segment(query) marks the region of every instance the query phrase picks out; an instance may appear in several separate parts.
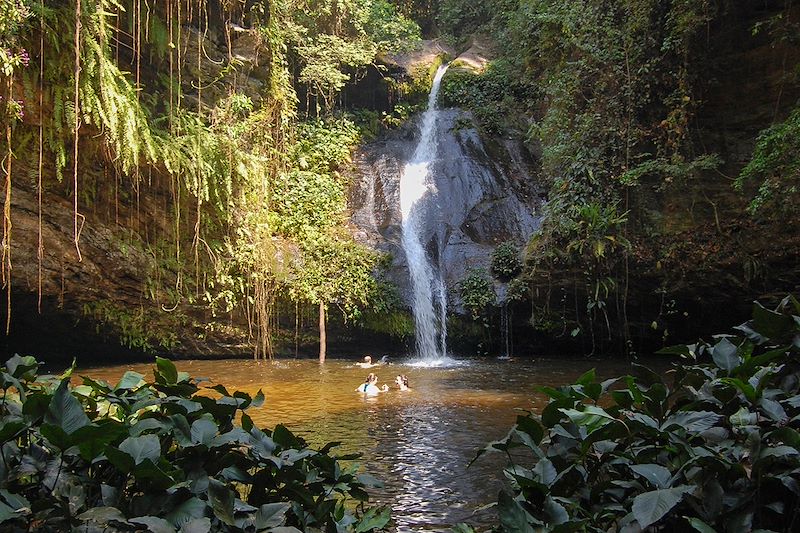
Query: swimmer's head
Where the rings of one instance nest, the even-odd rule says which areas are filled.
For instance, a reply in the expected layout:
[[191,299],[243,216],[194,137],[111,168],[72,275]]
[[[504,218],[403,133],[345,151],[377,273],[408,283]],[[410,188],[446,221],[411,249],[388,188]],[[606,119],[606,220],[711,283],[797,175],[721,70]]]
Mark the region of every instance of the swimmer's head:
[[409,382],[407,376],[405,375],[397,375],[396,378],[395,382],[398,386],[407,387],[409,386]]
[[370,373],[365,380],[365,383],[369,384],[372,383],[377,383],[378,379],[377,375],[373,373]]
[[364,363],[369,364],[371,364],[372,360],[371,356],[368,355],[364,357]]

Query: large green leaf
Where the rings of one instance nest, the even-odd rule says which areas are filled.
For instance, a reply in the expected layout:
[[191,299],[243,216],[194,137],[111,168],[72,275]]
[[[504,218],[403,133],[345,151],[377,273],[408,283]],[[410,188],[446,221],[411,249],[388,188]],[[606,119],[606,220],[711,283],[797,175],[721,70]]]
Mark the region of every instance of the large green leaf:
[[156,381],[159,383],[171,385],[172,384],[176,384],[178,379],[178,372],[173,362],[168,359],[156,357],[156,366],[155,373]]
[[285,515],[290,508],[291,504],[287,502],[279,502],[277,503],[265,504],[261,506],[255,515],[254,525],[258,531],[268,528],[276,527],[284,524],[285,520]]
[[759,302],[754,302],[753,313],[753,327],[759,333],[771,339],[776,340],[792,332],[794,328],[794,324],[791,316],[766,309]]
[[78,399],[73,396],[69,389],[69,379],[63,379],[56,390],[49,405],[44,421],[60,428],[68,435],[73,433],[83,427],[89,425],[90,421]]
[[190,432],[192,444],[199,445],[209,446],[216,435],[218,431],[217,425],[212,421],[206,418],[201,418],[196,420],[192,423]]
[[153,516],[142,516],[135,518],[129,519],[129,522],[142,525],[146,527],[148,532],[153,533],[175,533],[175,528],[165,519]]
[[540,459],[532,469],[532,473],[534,474],[536,480],[549,488],[555,481],[558,473],[552,462],[548,459]]
[[15,354],[6,361],[6,367],[9,373],[15,378],[30,381],[35,377],[39,364],[34,357],[28,356],[22,356]]
[[562,413],[566,415],[578,426],[585,426],[589,434],[616,420],[617,419],[602,408],[590,405],[585,405],[582,410],[570,409],[559,409]]
[[190,520],[181,526],[180,533],[209,533],[211,530],[211,520],[206,517],[201,517],[199,518],[195,518]]
[[2,502],[0,502],[0,523],[19,517],[21,515],[16,510]]
[[195,497],[191,497],[177,506],[165,516],[174,526],[182,529],[182,526],[195,519],[199,519],[204,517],[207,507],[206,502]]
[[375,530],[380,530],[384,528],[391,518],[391,513],[389,507],[379,507],[381,508],[371,507],[357,523],[355,529],[355,533],[364,533]]
[[500,522],[504,532],[511,533],[535,533],[534,529],[528,520],[528,514],[516,500],[509,494],[505,491],[501,491],[498,500],[498,511]]
[[126,433],[126,428],[121,424],[113,420],[106,420],[99,424],[94,424],[85,426],[77,430],[72,436],[73,441],[78,445],[81,455],[85,460],[90,461],[97,457],[106,450],[107,446]]
[[671,475],[670,471],[666,468],[660,465],[654,464],[636,464],[628,466],[632,471],[648,480],[651,484],[660,489],[667,488]]
[[667,418],[661,426],[662,431],[673,429],[683,429],[689,433],[697,433],[708,430],[718,424],[722,416],[712,412],[704,411],[680,411]]
[[721,369],[730,372],[737,367],[741,363],[741,359],[738,353],[738,348],[726,338],[722,338],[712,349],[712,357],[716,365]]
[[122,512],[118,509],[113,507],[94,507],[77,516],[78,519],[84,521],[91,521],[102,525],[112,521],[126,522],[126,519]]
[[129,455],[133,460],[135,465],[140,464],[143,460],[148,459],[155,463],[161,455],[161,448],[159,440],[155,435],[144,435],[137,437],[128,437],[118,446],[119,450]]
[[212,477],[209,481],[208,493],[209,503],[215,514],[220,520],[229,525],[235,525],[234,510],[235,495],[233,491],[225,485]]
[[126,371],[123,375],[119,382],[114,389],[117,390],[128,390],[136,388],[144,384],[143,375],[137,372],[131,371]]
[[717,533],[716,530],[701,520],[697,518],[690,518],[686,517],[689,523],[693,528],[701,533]]
[[678,504],[686,493],[694,490],[694,486],[679,486],[673,488],[656,490],[640,494],[634,498],[632,509],[634,516],[643,530],[660,520]]

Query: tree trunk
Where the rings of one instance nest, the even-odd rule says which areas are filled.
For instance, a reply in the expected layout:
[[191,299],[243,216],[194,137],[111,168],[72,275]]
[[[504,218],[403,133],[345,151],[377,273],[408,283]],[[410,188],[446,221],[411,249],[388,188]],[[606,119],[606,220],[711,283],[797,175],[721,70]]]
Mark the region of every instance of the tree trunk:
[[326,355],[326,320],[324,303],[320,300],[319,307],[319,339],[320,341],[319,358],[320,363],[324,363]]

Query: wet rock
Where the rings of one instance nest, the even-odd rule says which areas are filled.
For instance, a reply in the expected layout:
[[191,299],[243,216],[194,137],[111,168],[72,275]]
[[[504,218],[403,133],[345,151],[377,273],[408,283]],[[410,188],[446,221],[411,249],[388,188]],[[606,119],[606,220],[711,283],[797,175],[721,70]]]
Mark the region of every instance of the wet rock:
[[[491,251],[499,243],[510,239],[523,246],[540,224],[540,200],[538,194],[532,194],[530,159],[519,142],[508,140],[496,144],[491,158],[477,129],[463,126],[472,122],[469,113],[456,109],[440,110],[437,124],[438,156],[431,166],[435,193],[421,200],[428,215],[424,221],[423,242],[443,273],[451,304],[461,308],[456,287],[469,268],[489,268]],[[414,125],[409,125],[407,129],[392,132],[385,137],[364,147],[356,159],[357,171],[353,177],[349,199],[356,238],[373,248],[392,254],[393,260],[390,277],[401,288],[401,294],[410,294],[406,258],[400,243],[402,234],[399,195],[399,183],[404,164],[410,158],[418,139],[409,135]]]

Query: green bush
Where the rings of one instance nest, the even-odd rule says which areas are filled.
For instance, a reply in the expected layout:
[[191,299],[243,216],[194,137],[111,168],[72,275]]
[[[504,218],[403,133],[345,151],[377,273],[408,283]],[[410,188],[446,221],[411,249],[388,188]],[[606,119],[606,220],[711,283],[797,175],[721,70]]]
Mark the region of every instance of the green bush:
[[459,292],[463,305],[470,313],[473,319],[477,320],[486,313],[487,309],[496,302],[496,296],[492,283],[484,269],[470,269],[464,278],[458,284]]
[[522,262],[520,258],[520,249],[512,242],[503,242],[496,247],[491,256],[491,271],[494,276],[501,281],[505,282],[509,281],[520,273],[522,269]]
[[742,190],[745,183],[752,181],[760,181],[757,193],[747,209],[752,214],[764,212],[770,213],[776,209],[779,213],[791,212],[800,191],[800,138],[800,107],[796,107],[784,122],[773,125],[760,133],[751,160],[744,168],[735,182],[736,190]]
[[800,514],[800,342],[800,302],[788,296],[773,312],[755,303],[753,319],[737,328],[737,335],[716,335],[713,343],[700,342],[661,351],[682,357],[669,378],[639,366],[636,375],[596,382],[593,370],[580,377],[575,384],[559,388],[540,387],[551,399],[540,415],[521,415],[507,437],[480,451],[522,448],[532,457],[532,462],[513,464],[504,471],[512,482],[513,492],[502,492],[497,506],[503,531],[532,531],[539,528],[554,531],[701,531],[797,531]]
[[[309,449],[304,441],[279,424],[272,431],[256,429],[246,410],[265,401],[261,391],[254,397],[241,392],[229,393],[222,385],[200,388],[200,381],[178,371],[169,360],[156,358],[155,383],[145,382],[141,374],[127,371],[116,386],[84,377],[82,386],[71,386],[71,370],[59,377],[38,375],[39,362],[30,357],[13,356],[0,373],[4,395],[0,407],[0,528],[4,531],[121,531],[144,530],[162,532],[213,531],[217,532],[322,530],[329,531],[368,531],[384,527],[390,518],[388,509],[364,508],[368,497],[364,487],[378,484],[371,476],[356,474],[357,467],[344,467],[338,460],[356,457],[331,455],[332,443],[319,450]],[[240,414],[241,427],[234,423]]]

